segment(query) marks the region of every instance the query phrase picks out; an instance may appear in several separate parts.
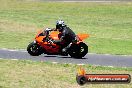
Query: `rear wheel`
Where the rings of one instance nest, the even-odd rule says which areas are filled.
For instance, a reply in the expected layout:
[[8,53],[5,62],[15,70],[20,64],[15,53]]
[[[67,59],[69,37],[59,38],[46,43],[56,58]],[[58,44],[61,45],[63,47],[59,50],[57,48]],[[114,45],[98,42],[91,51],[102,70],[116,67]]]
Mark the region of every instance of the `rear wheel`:
[[33,56],[38,56],[42,54],[43,52],[43,50],[41,46],[40,46],[36,43],[33,42],[29,44],[27,48],[28,53]]
[[88,52],[88,46],[84,43],[82,42],[78,44],[72,44],[72,45],[69,50],[69,55],[74,58],[81,58],[85,56]]

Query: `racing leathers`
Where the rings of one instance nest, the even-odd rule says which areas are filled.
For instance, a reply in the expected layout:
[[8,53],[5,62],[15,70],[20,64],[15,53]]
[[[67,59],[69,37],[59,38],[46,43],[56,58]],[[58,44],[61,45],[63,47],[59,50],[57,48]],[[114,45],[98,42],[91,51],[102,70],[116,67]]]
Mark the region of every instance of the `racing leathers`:
[[72,42],[73,43],[76,43],[77,41],[76,35],[69,27],[65,26],[62,28],[62,32],[61,30],[60,33],[58,36],[60,40],[54,41],[54,43],[59,44],[63,43],[62,46],[62,52],[66,52],[70,47]]

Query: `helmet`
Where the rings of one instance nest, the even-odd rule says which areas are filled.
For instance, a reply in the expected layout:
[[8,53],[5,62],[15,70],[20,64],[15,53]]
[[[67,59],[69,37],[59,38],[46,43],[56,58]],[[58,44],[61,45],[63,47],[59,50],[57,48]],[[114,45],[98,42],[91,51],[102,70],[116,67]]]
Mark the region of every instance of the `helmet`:
[[62,30],[65,25],[64,21],[63,20],[60,20],[56,21],[56,29],[58,29],[59,31],[63,31]]

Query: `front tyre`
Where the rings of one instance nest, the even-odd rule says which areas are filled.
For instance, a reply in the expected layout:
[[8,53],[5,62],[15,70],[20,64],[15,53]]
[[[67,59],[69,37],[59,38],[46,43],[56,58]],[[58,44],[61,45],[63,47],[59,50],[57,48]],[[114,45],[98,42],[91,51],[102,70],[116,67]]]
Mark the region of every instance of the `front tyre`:
[[69,55],[74,58],[81,58],[85,56],[88,52],[88,46],[84,43],[82,42],[78,44],[74,44],[70,47],[69,51]]
[[36,43],[33,42],[29,44],[27,48],[28,53],[32,56],[38,56],[42,54],[43,53],[42,48],[43,47],[41,47]]

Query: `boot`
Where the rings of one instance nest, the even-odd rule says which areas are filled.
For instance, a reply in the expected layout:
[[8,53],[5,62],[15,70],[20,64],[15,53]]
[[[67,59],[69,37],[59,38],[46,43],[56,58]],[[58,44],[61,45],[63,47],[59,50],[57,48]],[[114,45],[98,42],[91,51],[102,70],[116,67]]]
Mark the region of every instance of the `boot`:
[[68,45],[68,46],[62,49],[62,53],[67,53],[68,55],[68,49],[70,48],[71,44]]

